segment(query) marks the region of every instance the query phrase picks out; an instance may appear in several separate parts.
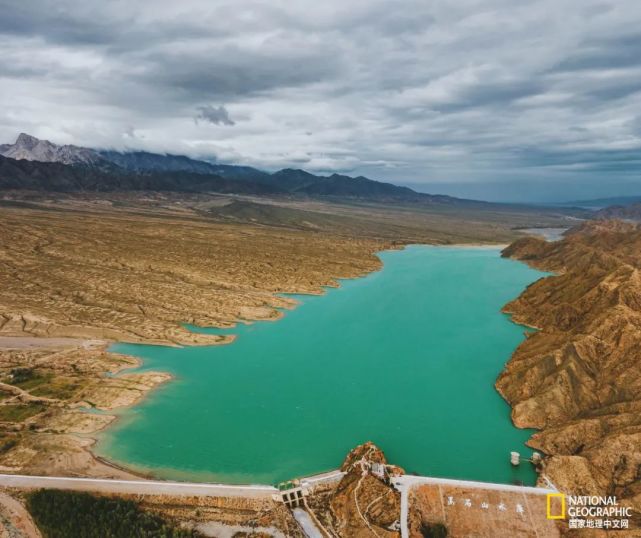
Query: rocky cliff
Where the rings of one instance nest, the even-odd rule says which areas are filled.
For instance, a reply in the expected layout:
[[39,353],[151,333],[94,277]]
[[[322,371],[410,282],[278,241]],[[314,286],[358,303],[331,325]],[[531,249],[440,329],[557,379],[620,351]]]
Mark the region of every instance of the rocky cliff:
[[0,145],[0,155],[14,159],[19,160],[46,162],[54,162],[66,164],[96,166],[109,164],[97,152],[91,149],[72,145],[57,145],[52,143],[47,140],[42,140],[24,133],[21,133],[14,144],[6,144]]
[[635,221],[641,221],[641,201],[624,205],[614,205],[603,208],[597,212],[597,218],[604,219],[617,219]]
[[512,418],[516,426],[541,430],[530,439],[529,445],[546,454],[545,473],[562,491],[577,494],[613,494],[639,510],[641,503],[641,225],[616,221],[591,221],[571,230],[561,242],[548,242],[535,238],[521,238],[503,251],[504,256],[522,260],[535,267],[555,273],[532,284],[517,299],[505,306],[504,311],[513,315],[514,321],[538,328],[517,348],[495,386],[513,407]]
[[308,501],[307,508],[315,517],[326,533],[333,536],[355,538],[377,536],[381,538],[399,538],[400,494],[390,483],[390,478],[404,473],[403,469],[394,465],[389,465],[383,452],[371,442],[367,442],[350,451],[340,469],[345,473],[339,484],[323,493],[316,492]]

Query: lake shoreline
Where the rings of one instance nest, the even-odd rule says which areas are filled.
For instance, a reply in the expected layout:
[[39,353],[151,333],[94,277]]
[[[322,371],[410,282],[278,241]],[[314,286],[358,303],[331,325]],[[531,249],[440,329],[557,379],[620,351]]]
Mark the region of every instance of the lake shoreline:
[[[114,460],[108,457],[99,455],[95,452],[95,448],[99,441],[99,434],[110,428],[115,426],[121,417],[116,415],[113,420],[92,432],[88,438],[92,439],[92,444],[86,448],[87,453],[98,463],[112,467],[129,475],[133,478],[139,478],[153,480],[164,479],[152,471],[144,471],[126,463]],[[383,263],[379,256],[381,252],[404,250],[408,245],[403,245],[399,247],[392,247],[379,251],[374,254],[378,261],[377,267],[352,277],[344,278],[334,278],[333,285],[323,286],[319,291],[289,292],[283,290],[271,292],[275,295],[281,294],[294,295],[322,296],[326,294],[326,288],[335,289],[341,287],[341,281],[359,279],[383,269]],[[258,322],[276,322],[284,318],[284,312],[274,309],[275,315],[259,319],[247,319],[237,320],[224,327],[197,327],[201,329],[232,330],[243,324],[252,324]],[[166,344],[153,341],[146,342],[106,341],[105,350],[109,353],[113,353],[110,348],[118,344],[153,345],[160,347],[185,347],[170,343]],[[220,345],[228,345],[234,343],[236,335],[225,335],[224,338],[210,344],[193,344],[188,347],[206,347]],[[142,396],[139,400],[120,410],[125,411],[141,404],[144,398],[151,395],[152,390],[160,388],[161,383]],[[138,357],[131,356],[137,360],[137,365],[122,370],[136,370],[144,365],[144,360]],[[297,300],[284,307],[291,311],[301,305]],[[163,372],[169,376],[166,382],[170,382],[176,378],[171,374]],[[195,334],[199,332],[189,330]]]
[[[117,406],[119,413],[115,414],[110,422],[101,424],[92,431],[83,433],[80,438],[92,441],[83,448],[94,461],[99,472],[89,472],[88,476],[104,476],[103,466],[112,467],[121,477],[124,472],[127,476],[148,479],[162,479],[162,474],[157,474],[152,470],[142,469],[118,460],[107,457],[96,452],[96,446],[99,442],[101,435],[104,431],[114,427],[121,420],[121,415],[129,410],[141,405],[160,385],[175,381],[175,376],[167,372],[149,372],[144,374],[162,375],[165,379],[142,392],[138,398],[124,406]],[[343,282],[358,280],[381,271],[385,267],[381,256],[388,252],[400,251],[412,247],[436,247],[443,249],[500,250],[504,245],[500,244],[468,244],[436,245],[408,244],[378,251],[374,254],[378,260],[378,267],[354,277],[334,279],[334,285],[322,289],[312,293],[297,293],[292,295],[297,295],[314,297],[324,295],[330,290],[343,287]],[[232,325],[224,327],[224,329],[234,329],[245,324],[253,325],[257,321],[280,321],[285,314],[277,310],[277,315],[268,318],[249,320],[238,320]],[[137,362],[123,368],[117,372],[110,372],[117,378],[128,371],[134,371],[144,365],[145,361],[139,357],[128,355]],[[115,344],[130,343],[142,346],[146,342],[119,342],[103,340],[103,349],[109,354],[114,353],[108,350]],[[228,335],[215,342],[215,346],[234,342],[235,335]],[[28,345],[37,347],[40,341],[47,340],[37,337],[29,337]],[[163,344],[153,341],[145,344],[161,347],[176,347],[171,343]],[[286,307],[288,311],[292,311],[300,306],[300,302],[293,302]],[[197,344],[189,347],[203,347]]]
[[[393,251],[404,250],[412,246],[422,246],[427,247],[438,246],[440,251],[441,248],[483,250],[500,250],[503,244],[488,244],[464,245],[405,245],[401,248],[387,249],[377,252],[376,256],[381,260],[379,268],[365,273],[356,277],[336,280],[336,285],[331,288],[342,288],[342,281],[349,281],[358,280],[371,274],[379,272],[383,267],[383,262],[380,256],[387,252]],[[162,478],[162,474],[158,475],[151,472],[140,472],[134,465],[132,471],[138,476],[142,475]],[[237,321],[233,327],[225,327],[225,329],[233,329],[242,326],[247,322],[251,325],[255,325],[253,320],[244,320],[242,321]],[[322,290],[321,292],[312,294],[307,293],[295,295],[313,296],[324,295],[329,290]],[[121,460],[114,458],[117,466],[127,469],[127,465],[121,463]],[[109,461],[109,457],[101,456],[95,455],[103,460]],[[268,321],[276,321],[282,319],[282,312],[279,317]],[[295,310],[299,305],[295,304],[291,306],[291,311]],[[499,375],[501,371],[499,368],[495,373],[495,377]],[[498,394],[493,384],[491,389]],[[115,426],[111,422],[108,426]],[[141,405],[137,401],[135,405]],[[509,323],[515,323],[513,320]],[[203,329],[208,329],[204,326]]]

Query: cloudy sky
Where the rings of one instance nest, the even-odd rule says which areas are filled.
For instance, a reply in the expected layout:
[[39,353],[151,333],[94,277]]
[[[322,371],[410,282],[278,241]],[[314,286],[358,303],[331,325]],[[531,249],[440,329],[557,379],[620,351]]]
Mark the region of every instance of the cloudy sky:
[[60,143],[173,152],[273,170],[289,166],[327,173],[336,171],[409,184],[420,189],[490,199],[522,200],[581,199],[608,195],[641,194],[641,11],[638,0],[331,0],[203,1],[37,0],[0,0],[0,142],[10,142],[22,131]]

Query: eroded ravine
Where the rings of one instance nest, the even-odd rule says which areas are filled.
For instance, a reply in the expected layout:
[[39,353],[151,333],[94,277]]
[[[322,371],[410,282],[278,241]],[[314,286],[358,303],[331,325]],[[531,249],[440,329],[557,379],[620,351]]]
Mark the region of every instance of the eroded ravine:
[[520,345],[497,382],[497,388],[513,407],[512,416],[516,426],[539,429],[528,444],[547,454],[545,472],[559,489],[568,493],[614,495],[638,511],[641,505],[641,229],[638,225],[614,221],[592,221],[570,231],[562,241],[550,243],[534,238],[519,239],[504,251],[503,255],[521,260],[534,267],[557,273],[530,286],[505,308],[516,321],[540,328]]

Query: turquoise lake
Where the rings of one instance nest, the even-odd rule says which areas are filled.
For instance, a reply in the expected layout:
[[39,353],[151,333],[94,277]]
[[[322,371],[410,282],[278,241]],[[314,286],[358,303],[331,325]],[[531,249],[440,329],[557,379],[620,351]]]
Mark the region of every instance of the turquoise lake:
[[524,327],[512,323],[499,309],[544,274],[515,261],[500,258],[498,249],[412,246],[404,250],[380,253],[385,268],[366,277],[345,281],[322,296],[295,296],[301,304],[276,321],[265,321],[212,332],[238,335],[231,345],[182,348],[124,344],[113,345],[111,350],[141,357],[145,364],[138,370],[160,370],[172,373],[176,378],[153,392],[138,405],[121,413],[117,422],[100,435],[96,453],[119,463],[163,478],[266,484],[336,468],[351,448],[370,439],[379,445],[392,462],[421,475],[509,483],[533,484],[536,474],[527,462],[514,470],[508,459],[512,449],[528,456],[533,452],[523,444],[533,432],[514,428],[510,420],[510,409],[493,387],[496,378],[524,335]]

